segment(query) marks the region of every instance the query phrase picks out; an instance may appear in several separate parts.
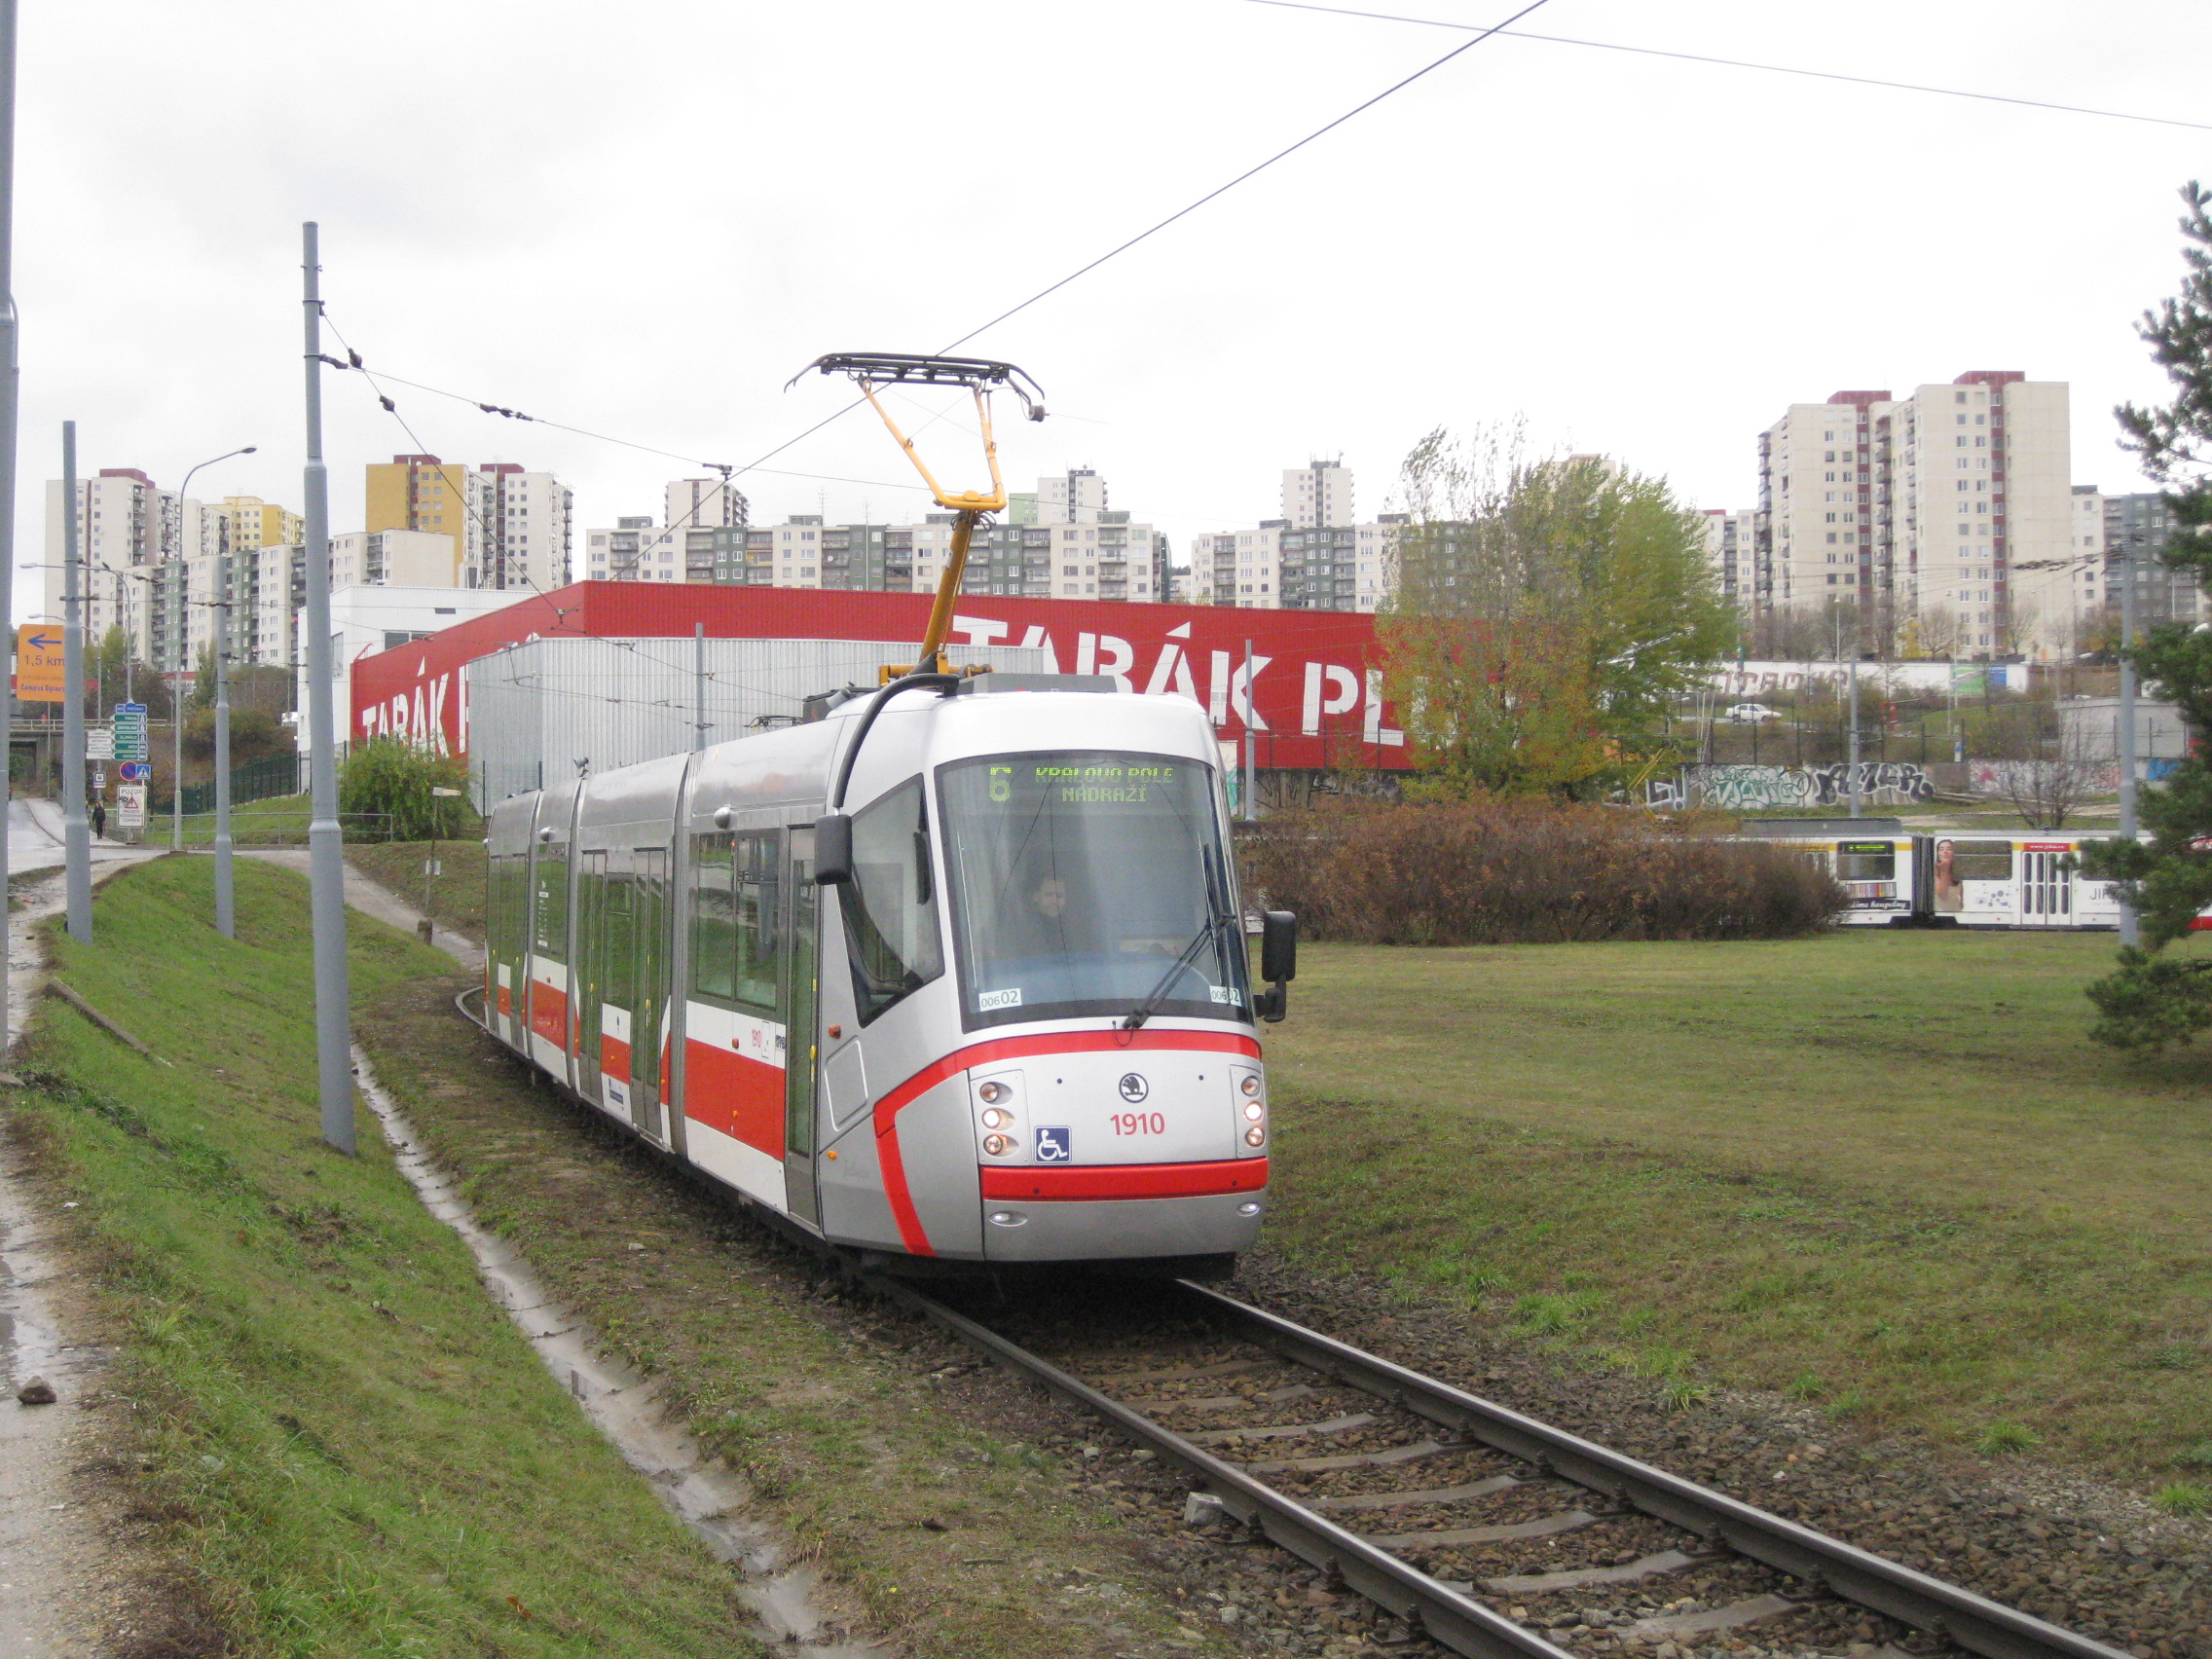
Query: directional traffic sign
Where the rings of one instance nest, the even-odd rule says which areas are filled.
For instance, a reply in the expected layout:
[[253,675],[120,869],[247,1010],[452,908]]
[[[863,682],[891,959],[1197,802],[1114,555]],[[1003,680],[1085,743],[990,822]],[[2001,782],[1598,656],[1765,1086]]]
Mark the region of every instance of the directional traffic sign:
[[16,664],[16,694],[19,701],[65,702],[63,639],[61,629],[52,624],[27,623],[18,626]]
[[113,727],[116,758],[121,761],[143,761],[149,757],[148,754],[145,704],[127,702],[115,706]]
[[87,750],[87,758],[98,761],[109,761],[115,759],[115,733],[107,725],[95,724],[88,726],[85,735]]

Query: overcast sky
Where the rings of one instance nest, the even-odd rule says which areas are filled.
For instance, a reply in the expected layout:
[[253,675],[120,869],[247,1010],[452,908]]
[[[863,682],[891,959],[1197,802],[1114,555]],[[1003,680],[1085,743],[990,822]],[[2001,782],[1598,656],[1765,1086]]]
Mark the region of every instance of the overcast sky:
[[[261,453],[202,472],[193,493],[301,500],[299,223],[319,220],[329,317],[374,367],[703,461],[750,462],[839,406],[829,382],[783,383],[824,350],[937,349],[1458,44],[1450,31],[1220,0],[765,5],[704,1],[23,0],[17,288],[23,323],[20,558],[42,558],[44,479],[58,474],[58,421],[79,421],[82,467],[138,465],[172,487],[191,463],[249,442]],[[2075,479],[2117,490],[2136,477],[2113,443],[2112,404],[2164,393],[2131,326],[2179,277],[2176,186],[2212,168],[2212,133],[1495,38],[964,349],[1022,363],[1050,392],[1049,424],[1001,423],[1011,479],[1085,464],[1175,539],[1273,516],[1280,469],[1336,454],[1358,471],[1361,516],[1385,508],[1399,459],[1423,430],[1525,418],[1534,445],[1609,452],[1710,507],[1753,503],[1753,436],[1789,402],[2001,367],[2073,384]],[[2186,0],[1862,0],[1845,7],[1727,0],[1550,0],[1522,28],[2212,123],[2212,6]],[[658,508],[662,482],[697,468],[392,387],[411,438],[350,374],[326,382],[333,530],[359,528],[362,463],[410,450],[555,469],[574,490],[580,529]],[[900,520],[922,510],[902,460],[864,409],[767,462],[859,484],[755,472],[743,479],[757,524],[797,512]],[[1379,9],[1478,24],[1509,14],[1511,0],[1397,0]],[[969,461],[949,421],[929,429],[957,474]],[[18,614],[38,608],[36,573],[18,583]]]

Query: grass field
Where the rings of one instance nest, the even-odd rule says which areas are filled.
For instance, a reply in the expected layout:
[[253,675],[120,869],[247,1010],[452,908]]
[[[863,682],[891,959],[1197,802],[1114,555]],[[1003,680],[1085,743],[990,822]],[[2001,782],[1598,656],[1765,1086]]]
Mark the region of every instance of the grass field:
[[[0,1098],[39,1158],[48,1188],[74,1203],[94,1259],[96,1302],[120,1353],[110,1386],[138,1403],[142,1456],[180,1548],[236,1645],[189,1650],[312,1655],[480,1653],[665,1655],[759,1651],[739,1633],[733,1575],[687,1535],[589,1426],[481,1287],[463,1245],[419,1204],[364,1111],[358,1159],[334,1156],[317,1140],[308,941],[302,878],[249,860],[238,866],[239,940],[210,933],[211,865],[182,858],[139,866],[101,888],[92,947],[55,940],[60,977],[173,1064],[153,1066],[61,1005],[49,1002],[22,1064],[27,1087]],[[364,1005],[451,967],[402,935],[354,918],[352,994]]]
[[2083,984],[2110,965],[2112,936],[1849,931],[1789,942],[1534,946],[1448,950],[1316,946],[1305,950],[1290,1021],[1271,1033],[1270,1063],[1280,1099],[1275,1240],[1291,1251],[1458,1295],[1504,1327],[1684,1389],[1701,1380],[1783,1389],[1840,1413],[1990,1446],[2032,1438],[2152,1485],[2212,1465],[2212,1105],[2201,1053],[2134,1060],[2086,1043]]

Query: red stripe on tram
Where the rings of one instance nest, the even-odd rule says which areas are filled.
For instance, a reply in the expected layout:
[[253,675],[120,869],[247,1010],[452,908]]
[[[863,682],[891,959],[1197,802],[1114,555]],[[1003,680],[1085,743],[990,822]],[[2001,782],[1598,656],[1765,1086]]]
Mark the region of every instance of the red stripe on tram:
[[1066,1032],[988,1041],[964,1048],[932,1063],[878,1098],[871,1113],[887,1198],[903,1245],[915,1255],[935,1255],[912,1200],[898,1142],[897,1114],[930,1088],[963,1071],[1003,1060],[1042,1055],[1117,1051],[1188,1051],[1240,1053],[1257,1059],[1260,1051],[1257,1040],[1239,1034],[1198,1031],[1112,1031]]
[[982,1196],[987,1198],[1051,1201],[1211,1196],[1263,1190],[1268,1182],[1269,1160],[1262,1158],[1161,1164],[1063,1166],[983,1166],[980,1171]]

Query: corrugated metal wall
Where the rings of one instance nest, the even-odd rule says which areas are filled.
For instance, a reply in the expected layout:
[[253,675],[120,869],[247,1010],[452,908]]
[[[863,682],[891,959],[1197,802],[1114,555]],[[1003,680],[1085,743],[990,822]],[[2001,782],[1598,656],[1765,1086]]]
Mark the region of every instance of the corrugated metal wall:
[[[596,773],[692,749],[696,723],[705,719],[707,744],[729,741],[799,716],[804,698],[847,685],[874,686],[882,666],[912,661],[913,645],[878,642],[792,639],[708,639],[705,643],[704,715],[694,666],[697,644],[689,638],[580,638],[535,639],[476,660],[465,666],[468,751],[478,802],[482,807],[575,775],[579,761]],[[961,645],[956,660],[1004,672],[1052,672],[1046,650],[1029,647]]]

